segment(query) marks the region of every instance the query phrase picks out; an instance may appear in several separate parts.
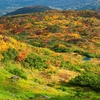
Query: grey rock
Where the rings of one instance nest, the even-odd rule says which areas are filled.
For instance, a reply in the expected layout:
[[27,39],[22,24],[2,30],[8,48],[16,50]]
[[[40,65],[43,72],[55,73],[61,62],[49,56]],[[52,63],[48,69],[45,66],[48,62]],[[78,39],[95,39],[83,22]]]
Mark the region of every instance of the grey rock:
[[19,77],[15,75],[10,78],[12,79],[19,79]]

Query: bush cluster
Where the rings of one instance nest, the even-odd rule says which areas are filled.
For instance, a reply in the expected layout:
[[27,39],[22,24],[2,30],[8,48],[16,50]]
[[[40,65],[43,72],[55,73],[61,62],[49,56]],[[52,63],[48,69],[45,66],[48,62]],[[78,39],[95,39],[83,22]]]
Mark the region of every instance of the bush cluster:
[[48,31],[54,33],[61,32],[62,30],[62,28],[58,25],[50,25],[52,26],[48,26],[47,29]]
[[31,53],[27,56],[27,57],[22,63],[24,67],[28,67],[32,68],[33,67],[37,69],[43,69],[48,67],[47,62],[46,64],[47,58],[37,54]]
[[60,44],[62,45],[58,45],[58,44],[52,47],[53,52],[54,51],[59,52],[71,52],[71,50],[64,45]]
[[8,71],[11,73],[20,77],[24,79],[27,79],[27,76],[23,69],[21,69],[15,68],[15,69]]
[[15,60],[15,58],[18,54],[18,51],[17,50],[13,48],[9,48],[7,51],[3,51],[2,53],[3,57],[2,61],[6,61],[4,62],[11,60]]
[[84,56],[92,58],[100,58],[100,55],[95,54],[90,52],[86,52],[81,50],[74,50],[74,52],[78,53]]
[[100,76],[100,75],[96,74],[92,72],[85,72],[83,73],[70,81],[71,84],[72,82],[72,84],[81,86],[85,87],[89,87],[96,91],[100,91],[100,78],[99,80]]

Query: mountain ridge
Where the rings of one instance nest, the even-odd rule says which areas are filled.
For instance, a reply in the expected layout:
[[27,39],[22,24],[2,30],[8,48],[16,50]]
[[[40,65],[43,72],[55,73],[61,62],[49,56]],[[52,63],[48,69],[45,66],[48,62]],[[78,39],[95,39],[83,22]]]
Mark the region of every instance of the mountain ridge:
[[60,8],[64,10],[69,9],[73,9],[76,10],[74,9],[78,10],[89,9],[95,10],[96,9],[100,9],[100,1],[98,0],[93,1],[95,0],[87,0],[89,1],[85,0],[56,0],[58,1],[52,0],[49,1],[45,0],[35,0],[37,1],[29,0],[21,0],[23,1],[17,0],[10,0],[9,2],[7,1],[0,1],[0,7],[1,11],[0,9],[1,15],[7,14],[7,13],[15,10],[19,8],[25,7],[25,6],[40,5],[51,6],[56,8]]
[[5,15],[3,16],[11,15],[24,14],[36,12],[44,12],[48,10],[54,10],[54,9],[47,6],[26,6],[28,7],[24,7],[16,10]]

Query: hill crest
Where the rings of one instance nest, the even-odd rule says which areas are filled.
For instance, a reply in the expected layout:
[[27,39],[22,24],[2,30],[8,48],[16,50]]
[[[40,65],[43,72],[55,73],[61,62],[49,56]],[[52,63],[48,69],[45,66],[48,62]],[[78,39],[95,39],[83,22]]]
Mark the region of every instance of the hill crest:
[[28,7],[24,7],[16,10],[5,15],[5,16],[10,15],[24,14],[36,12],[44,12],[48,10],[54,10],[54,9],[47,6],[26,6]]

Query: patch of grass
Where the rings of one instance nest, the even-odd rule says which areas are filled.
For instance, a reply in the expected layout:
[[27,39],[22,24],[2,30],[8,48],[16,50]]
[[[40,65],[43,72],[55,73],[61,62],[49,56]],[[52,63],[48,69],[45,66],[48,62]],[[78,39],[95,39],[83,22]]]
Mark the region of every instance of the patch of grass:
[[73,64],[69,61],[62,61],[60,67],[62,68],[66,68],[70,70],[77,71],[81,72],[80,71],[80,66],[79,65],[75,65]]
[[6,65],[5,69],[12,74],[16,75],[24,79],[27,79],[27,75],[25,71],[23,69],[19,69],[17,64],[14,64],[10,63]]

